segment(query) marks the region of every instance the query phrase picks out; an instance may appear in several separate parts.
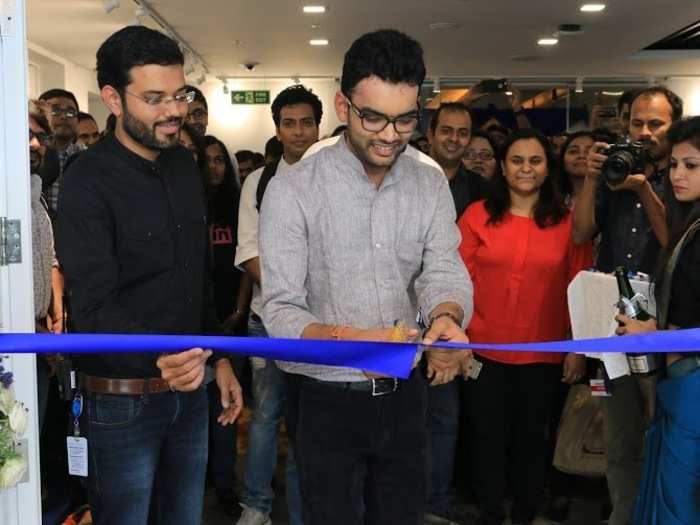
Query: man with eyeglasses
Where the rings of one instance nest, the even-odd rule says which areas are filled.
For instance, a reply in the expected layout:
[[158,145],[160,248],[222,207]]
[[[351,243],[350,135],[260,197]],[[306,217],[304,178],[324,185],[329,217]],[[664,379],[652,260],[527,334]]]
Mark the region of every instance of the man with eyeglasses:
[[[79,108],[77,100],[73,93],[64,89],[56,88],[42,93],[39,98],[51,127],[53,142],[48,146],[49,150],[46,156],[46,162],[40,174],[43,180],[44,192],[51,214],[55,214],[57,210],[62,175],[69,158],[85,148],[80,144],[76,143],[76,138]],[[51,161],[56,155],[58,159],[58,166]]]
[[201,90],[194,86],[188,85],[187,90],[194,93],[194,98],[189,104],[187,116],[187,121],[203,138],[206,134],[208,123],[208,106],[207,101]]
[[[436,340],[467,341],[463,327],[472,314],[472,285],[457,251],[460,240],[448,184],[442,172],[403,153],[419,119],[418,95],[425,73],[421,44],[396,30],[382,30],[359,37],[345,55],[340,91],[335,95],[335,112],[348,129],[339,139],[270,181],[261,209],[260,228],[260,258],[262,269],[263,323],[272,337],[381,341],[415,339],[418,335],[418,319],[428,328],[422,342],[429,344]],[[297,456],[305,525],[415,524],[423,521],[426,495],[426,424],[427,392],[423,374],[414,369],[408,379],[381,376],[369,370],[278,362],[288,379],[288,424]],[[469,361],[469,351],[431,351],[428,360],[435,385],[451,381]]]
[[[175,42],[160,32],[141,26],[129,26],[111,35],[97,51],[97,77],[103,102],[116,117],[116,129],[78,157],[67,171],[59,204],[58,247],[71,299],[73,325],[76,332],[191,334],[219,332],[210,279],[210,253],[205,201],[198,169],[190,153],[179,142],[178,136],[194,94],[186,90],[182,53]],[[212,361],[224,408],[218,420],[221,424],[233,424],[242,407],[241,388],[226,357],[201,348],[162,355],[137,353],[80,355],[73,358],[84,403],[79,435],[87,438],[89,464],[87,484],[95,525],[132,524],[190,525],[201,523],[207,456],[208,424],[208,398],[202,385],[207,361]]]
[[[459,422],[459,405],[461,381],[457,379],[442,385],[434,386],[428,390],[428,411],[427,415],[431,461],[430,479],[425,523],[441,525],[460,521],[466,517],[458,512],[454,504],[453,474]],[[485,197],[485,185],[482,178],[476,173],[464,167],[462,161],[471,138],[472,120],[468,107],[460,102],[443,103],[434,113],[429,126],[428,135],[431,156],[441,167],[448,181],[458,219],[471,203]]]

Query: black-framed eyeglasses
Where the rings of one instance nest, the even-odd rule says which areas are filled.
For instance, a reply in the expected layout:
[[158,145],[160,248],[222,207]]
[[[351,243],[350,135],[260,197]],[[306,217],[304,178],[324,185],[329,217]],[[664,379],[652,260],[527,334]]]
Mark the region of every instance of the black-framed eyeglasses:
[[78,115],[78,110],[72,108],[66,107],[62,108],[57,106],[51,108],[51,116],[58,117],[64,114],[66,118],[76,118]]
[[188,118],[190,118],[196,120],[200,120],[204,119],[207,115],[208,114],[204,109],[200,108],[198,108],[188,113]]
[[125,90],[125,93],[130,95],[143,101],[148,105],[154,107],[162,105],[167,105],[173,102],[178,105],[191,103],[195,97],[195,91],[190,91],[177,94],[171,97],[166,97],[160,94],[156,94],[143,96]]
[[53,136],[49,134],[42,132],[35,132],[31,129],[28,130],[29,142],[36,138],[39,143],[44,146],[49,144],[53,140]]
[[396,133],[401,134],[412,133],[416,128],[419,122],[420,116],[420,108],[414,111],[392,118],[384,114],[369,110],[359,108],[353,103],[348,95],[344,95],[350,107],[356,115],[360,118],[363,129],[370,132],[378,133],[383,131],[389,124],[393,124]]
[[470,160],[476,160],[477,158],[482,161],[489,161],[494,159],[494,153],[484,151],[480,152],[472,151],[467,150],[464,156],[465,159]]

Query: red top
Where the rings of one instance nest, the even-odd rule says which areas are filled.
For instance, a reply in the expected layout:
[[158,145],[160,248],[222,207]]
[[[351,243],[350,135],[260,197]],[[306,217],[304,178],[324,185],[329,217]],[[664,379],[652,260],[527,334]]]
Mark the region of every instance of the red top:
[[[481,343],[543,342],[567,339],[569,335],[569,319],[567,301],[567,288],[576,273],[591,266],[591,247],[589,243],[581,246],[575,245],[571,237],[572,221],[571,212],[557,225],[541,229],[532,218],[516,216],[508,212],[504,216],[502,222],[496,225],[485,225],[489,217],[482,200],[471,205],[457,223],[462,235],[460,253],[470,273],[474,286],[474,313],[466,332],[471,341]],[[561,363],[565,354],[539,352],[478,351],[475,352],[495,361],[514,364],[543,363]]]

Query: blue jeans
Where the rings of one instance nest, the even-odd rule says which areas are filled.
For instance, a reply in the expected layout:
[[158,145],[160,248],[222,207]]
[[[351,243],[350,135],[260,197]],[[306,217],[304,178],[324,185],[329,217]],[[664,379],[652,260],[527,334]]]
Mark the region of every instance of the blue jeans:
[[208,404],[206,391],[202,388],[190,393],[169,392],[139,396],[86,393],[86,404],[81,422],[81,433],[88,439],[89,459],[88,493],[95,525],[145,525],[149,524],[170,525],[196,525],[201,523],[207,456],[208,422]]
[[439,515],[451,511],[454,503],[455,491],[453,484],[453,477],[455,462],[455,456],[459,424],[460,388],[460,379],[455,379],[449,383],[438,386],[428,386],[428,400],[427,423],[428,430],[429,472],[427,511]]
[[[271,485],[277,462],[277,435],[279,422],[284,412],[284,375],[272,360],[266,360],[263,367],[253,364],[253,392],[252,419],[249,427],[248,448],[246,454],[244,476],[244,489],[241,496],[241,502],[264,513],[271,513],[274,494]],[[290,525],[302,525],[301,514],[301,499],[297,472],[292,447],[288,448],[286,468],[286,491]],[[263,325],[256,316],[251,316],[248,325],[248,333],[250,337],[267,337],[267,333]]]

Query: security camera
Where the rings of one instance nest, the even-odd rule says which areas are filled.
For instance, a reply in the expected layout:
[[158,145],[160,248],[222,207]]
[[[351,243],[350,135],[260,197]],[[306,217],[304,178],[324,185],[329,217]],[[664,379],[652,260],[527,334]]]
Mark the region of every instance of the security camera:
[[259,62],[245,62],[247,63],[240,64],[248,71],[253,71],[258,64],[259,66]]

